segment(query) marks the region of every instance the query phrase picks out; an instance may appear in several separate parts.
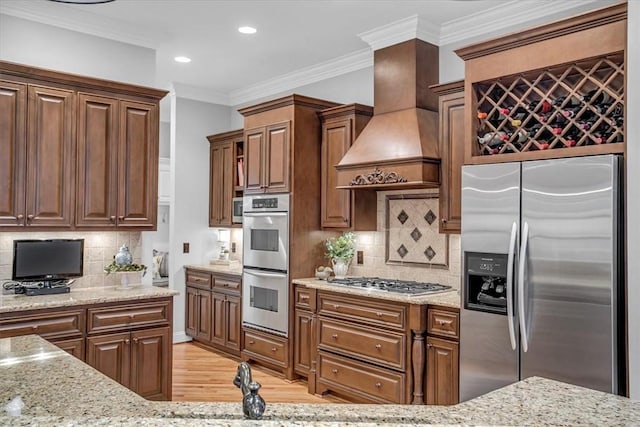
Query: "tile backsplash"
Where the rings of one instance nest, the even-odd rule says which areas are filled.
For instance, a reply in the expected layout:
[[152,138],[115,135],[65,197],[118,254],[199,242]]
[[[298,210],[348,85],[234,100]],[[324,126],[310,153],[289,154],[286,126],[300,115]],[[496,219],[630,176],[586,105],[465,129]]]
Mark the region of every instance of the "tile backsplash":
[[[84,273],[83,277],[77,279],[73,286],[79,288],[109,286],[119,285],[119,278],[115,275],[106,275],[103,271],[104,267],[111,262],[120,247],[124,244],[128,246],[133,256],[135,263],[141,263],[141,232],[24,232],[6,233],[2,232],[0,236],[0,283],[11,279],[13,258],[13,240],[26,239],[43,239],[47,238],[62,239],[72,239],[81,238],[85,239],[84,246]],[[151,266],[148,266],[147,274],[151,274]]]
[[[354,258],[347,274],[355,276],[369,276],[445,284],[460,289],[461,268],[460,235],[448,235],[438,233],[438,190],[413,190],[377,192],[377,230],[370,232],[356,232],[356,251],[363,251],[363,265],[357,265]],[[405,251],[399,248],[404,245]],[[404,209],[405,215],[401,214]]]

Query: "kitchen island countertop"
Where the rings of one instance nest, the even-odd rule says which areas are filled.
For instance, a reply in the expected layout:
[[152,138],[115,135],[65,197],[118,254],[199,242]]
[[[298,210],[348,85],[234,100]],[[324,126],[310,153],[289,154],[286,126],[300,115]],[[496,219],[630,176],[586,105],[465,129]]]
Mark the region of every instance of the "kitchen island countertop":
[[381,291],[373,289],[365,289],[334,284],[329,281],[312,278],[292,279],[293,284],[304,285],[311,288],[315,288],[321,290],[325,290],[347,294],[364,296],[412,304],[424,305],[429,304],[456,308],[460,308],[460,295],[457,289],[452,290],[421,295],[413,295],[403,294]]
[[243,267],[241,263],[236,261],[230,261],[229,265],[221,264],[205,264],[189,265],[185,265],[184,268],[187,268],[215,273],[228,274],[241,277]]
[[170,289],[148,285],[133,285],[126,289],[115,287],[71,288],[70,293],[49,295],[27,296],[23,294],[0,295],[0,314],[5,313],[37,309],[67,307],[81,305],[105,303],[167,297],[171,296],[178,295],[178,291]]
[[[633,402],[626,398],[541,378],[530,378],[469,401],[451,407],[400,405],[307,404],[270,404],[267,389],[261,393],[267,402],[267,408],[262,423],[242,420],[239,390],[237,403],[191,403],[147,401],[77,359],[37,336],[36,335],[0,339],[0,402],[3,408],[0,417],[0,425],[99,425],[146,426],[169,425],[294,425],[309,426],[338,425],[415,425],[423,424],[461,425],[640,425],[640,402]],[[7,417],[4,412],[4,404],[19,394],[25,402],[21,417]]]

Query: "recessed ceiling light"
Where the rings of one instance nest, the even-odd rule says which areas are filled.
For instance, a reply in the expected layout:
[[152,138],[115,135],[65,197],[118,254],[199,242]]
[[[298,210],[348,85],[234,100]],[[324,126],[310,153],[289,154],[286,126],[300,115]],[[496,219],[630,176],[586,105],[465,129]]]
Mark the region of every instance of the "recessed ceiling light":
[[95,4],[106,3],[114,1],[115,0],[50,0],[52,1],[61,3],[78,4]]
[[185,56],[178,56],[174,58],[175,61],[181,63],[190,63],[191,61],[191,59]]
[[257,32],[256,28],[248,26],[241,26],[243,27],[239,27],[238,30],[240,33],[247,34],[253,34]]

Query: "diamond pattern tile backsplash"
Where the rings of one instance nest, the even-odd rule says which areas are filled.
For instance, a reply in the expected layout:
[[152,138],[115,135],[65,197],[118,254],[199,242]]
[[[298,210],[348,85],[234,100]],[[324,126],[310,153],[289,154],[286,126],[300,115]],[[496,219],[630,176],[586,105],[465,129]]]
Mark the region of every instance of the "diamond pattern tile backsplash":
[[438,228],[438,221],[439,199],[433,194],[400,194],[400,195],[386,195],[386,203],[387,263],[409,263],[417,266],[448,267],[448,235],[440,234]]
[[439,235],[439,206],[437,189],[416,189],[418,190],[390,191],[379,191],[377,203],[377,231],[365,232],[356,232],[356,250],[363,251],[364,264],[359,265],[352,261],[348,274],[354,276],[366,276],[439,283],[459,289],[461,280],[461,266],[460,235]]

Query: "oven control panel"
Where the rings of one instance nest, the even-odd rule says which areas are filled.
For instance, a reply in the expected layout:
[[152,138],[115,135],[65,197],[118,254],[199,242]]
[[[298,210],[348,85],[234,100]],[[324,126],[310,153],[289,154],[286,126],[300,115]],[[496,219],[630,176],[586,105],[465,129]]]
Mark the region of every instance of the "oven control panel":
[[253,199],[252,202],[252,208],[255,209],[264,209],[262,208],[271,209],[277,209],[278,207],[278,198],[274,197],[275,198],[267,198]]

